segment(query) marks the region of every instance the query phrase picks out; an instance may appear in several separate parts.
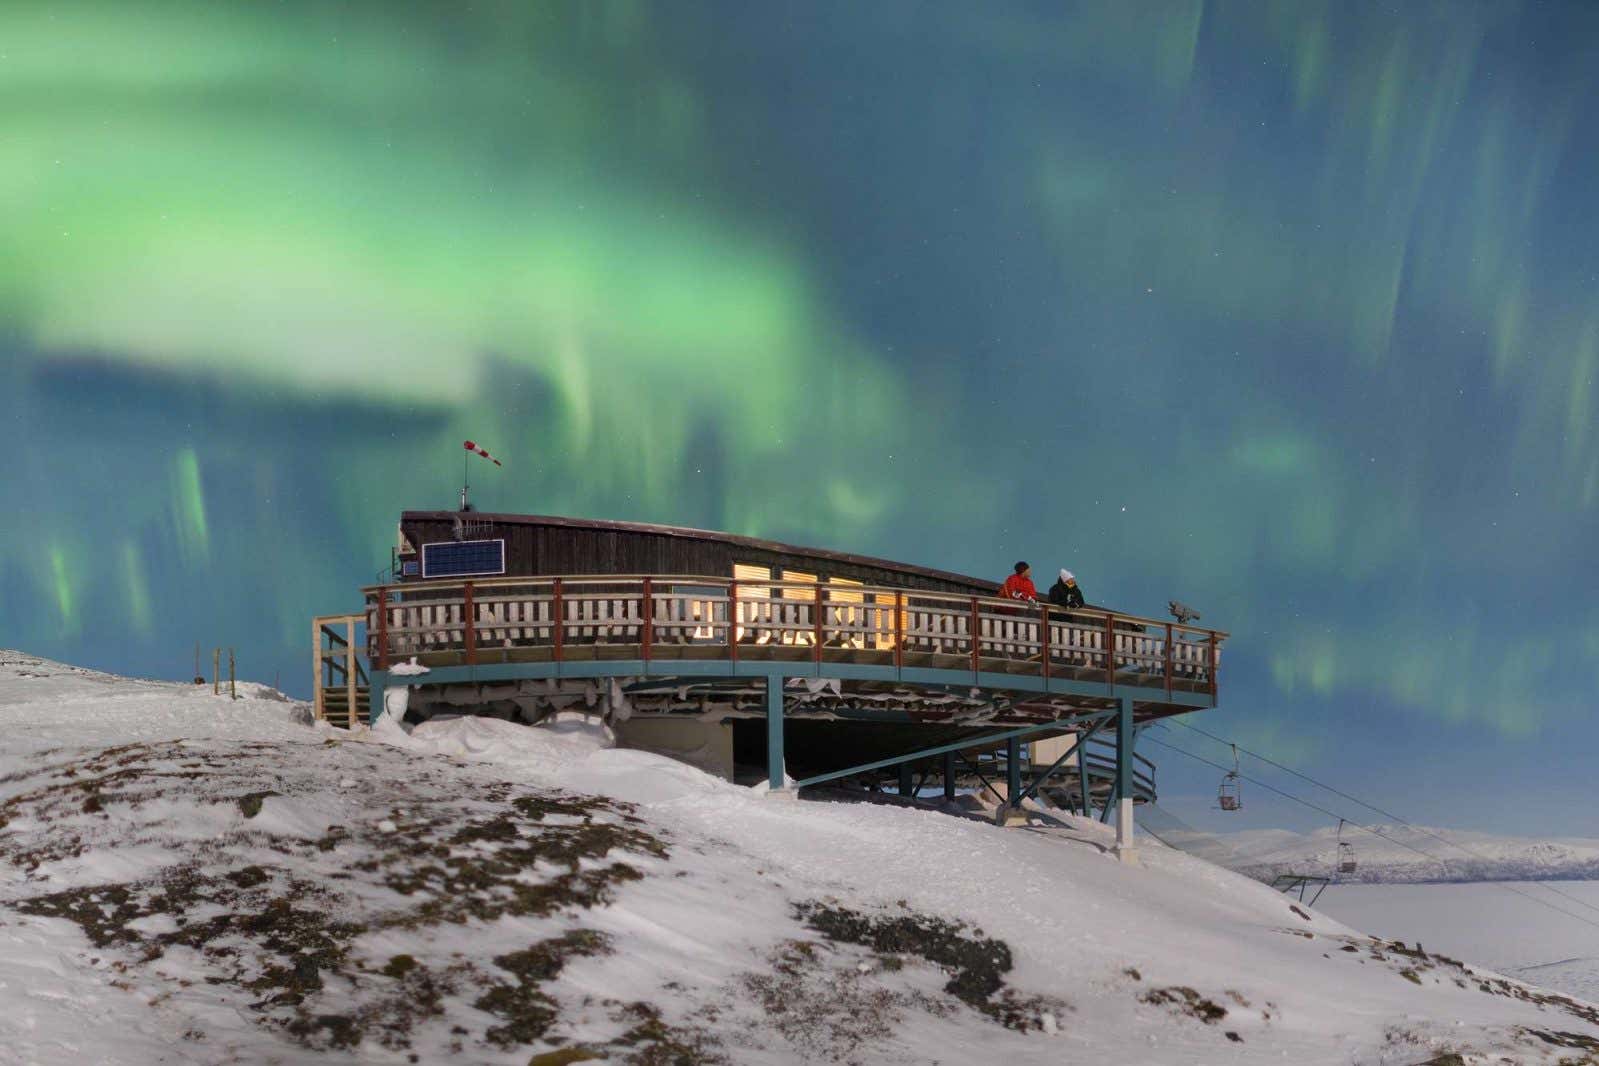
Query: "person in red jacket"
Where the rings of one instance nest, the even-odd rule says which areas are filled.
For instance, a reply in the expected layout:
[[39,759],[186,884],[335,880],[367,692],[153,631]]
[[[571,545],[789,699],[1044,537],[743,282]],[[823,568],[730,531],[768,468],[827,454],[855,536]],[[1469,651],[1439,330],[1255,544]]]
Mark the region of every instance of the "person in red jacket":
[[1031,572],[1029,564],[1024,561],[1018,561],[1015,565],[1013,574],[1005,580],[999,591],[1000,597],[1031,603],[1037,603],[1037,590],[1030,576]]

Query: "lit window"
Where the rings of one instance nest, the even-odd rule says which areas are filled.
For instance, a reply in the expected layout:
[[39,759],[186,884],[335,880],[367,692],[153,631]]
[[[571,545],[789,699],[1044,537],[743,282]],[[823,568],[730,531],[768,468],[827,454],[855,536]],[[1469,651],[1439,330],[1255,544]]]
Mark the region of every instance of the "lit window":
[[[865,594],[860,589],[864,583],[855,580],[833,577],[828,580],[830,587],[827,596],[829,604],[865,604]],[[853,627],[860,625],[866,616],[864,608],[841,606],[831,606],[827,622],[830,626]],[[850,631],[845,639],[846,646],[854,648],[865,648],[865,634]]]
[[[814,633],[808,628],[803,630],[797,629],[785,630],[782,635],[782,644],[814,645]],[[801,587],[785,587],[782,591],[781,599],[815,604],[816,594],[812,589]],[[815,573],[784,569],[783,582],[816,585],[818,579]],[[810,617],[810,612],[795,607],[783,610],[783,620],[797,625],[803,621],[814,627],[815,619]]]
[[[874,632],[872,639],[873,647],[879,650],[893,650],[895,643],[896,626],[902,631],[904,625],[903,609],[895,608],[902,594],[893,592],[872,593],[872,602],[877,605],[872,621]],[[901,615],[896,623],[896,613]]]
[[756,643],[765,644],[771,640],[772,631],[757,624],[763,622],[769,625],[771,620],[770,609],[772,572],[770,568],[751,564],[735,563],[733,567],[733,575],[738,584],[737,603],[738,639],[743,640],[746,622],[756,633]]

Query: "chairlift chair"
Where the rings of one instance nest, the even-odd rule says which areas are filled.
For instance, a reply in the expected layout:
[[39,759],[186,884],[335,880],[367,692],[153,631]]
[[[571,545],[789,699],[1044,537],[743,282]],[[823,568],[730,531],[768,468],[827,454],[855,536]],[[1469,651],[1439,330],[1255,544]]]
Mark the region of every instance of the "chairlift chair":
[[1338,832],[1339,836],[1337,847],[1337,868],[1340,874],[1347,874],[1357,872],[1357,863],[1352,845],[1348,842],[1344,842],[1341,838],[1345,820],[1340,819]]
[[1218,790],[1218,804],[1221,810],[1230,812],[1241,810],[1241,796],[1239,776],[1236,771],[1229,771],[1224,777]]
[[1218,789],[1218,806],[1222,811],[1233,812],[1241,810],[1241,779],[1239,771],[1236,745],[1233,744],[1234,768],[1226,773]]

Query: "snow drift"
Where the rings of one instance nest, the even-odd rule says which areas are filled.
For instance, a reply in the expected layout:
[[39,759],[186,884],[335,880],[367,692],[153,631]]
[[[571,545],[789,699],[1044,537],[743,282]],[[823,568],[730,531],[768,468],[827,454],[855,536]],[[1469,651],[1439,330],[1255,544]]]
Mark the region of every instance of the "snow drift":
[[1551,1063],[1599,1049],[1599,1010],[1407,945],[1368,938],[1240,876],[1151,844],[1139,869],[1115,862],[1103,827],[1063,816],[1015,830],[921,807],[773,800],[648,753],[612,749],[600,724],[569,718],[539,730],[470,717],[347,735],[307,724],[303,709],[254,686],[237,702],[185,686],[116,679],[8,652],[0,659],[0,1061],[29,1063],[404,1062],[545,1063],[1039,1062],[1442,1062],[1451,1054]]

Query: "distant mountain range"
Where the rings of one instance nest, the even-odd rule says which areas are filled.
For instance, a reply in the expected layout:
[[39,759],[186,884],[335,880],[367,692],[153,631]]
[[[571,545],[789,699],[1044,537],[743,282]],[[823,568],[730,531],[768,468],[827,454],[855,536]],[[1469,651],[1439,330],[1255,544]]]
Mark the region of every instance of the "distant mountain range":
[[1354,873],[1337,874],[1339,834],[1333,827],[1304,834],[1283,830],[1249,830],[1214,837],[1213,855],[1206,856],[1239,872],[1265,880],[1280,874],[1310,874],[1366,883],[1459,882],[1514,880],[1599,880],[1599,840],[1575,838],[1545,839],[1511,837],[1426,827],[1373,825],[1383,836],[1345,827],[1341,839],[1352,846],[1357,867]]

